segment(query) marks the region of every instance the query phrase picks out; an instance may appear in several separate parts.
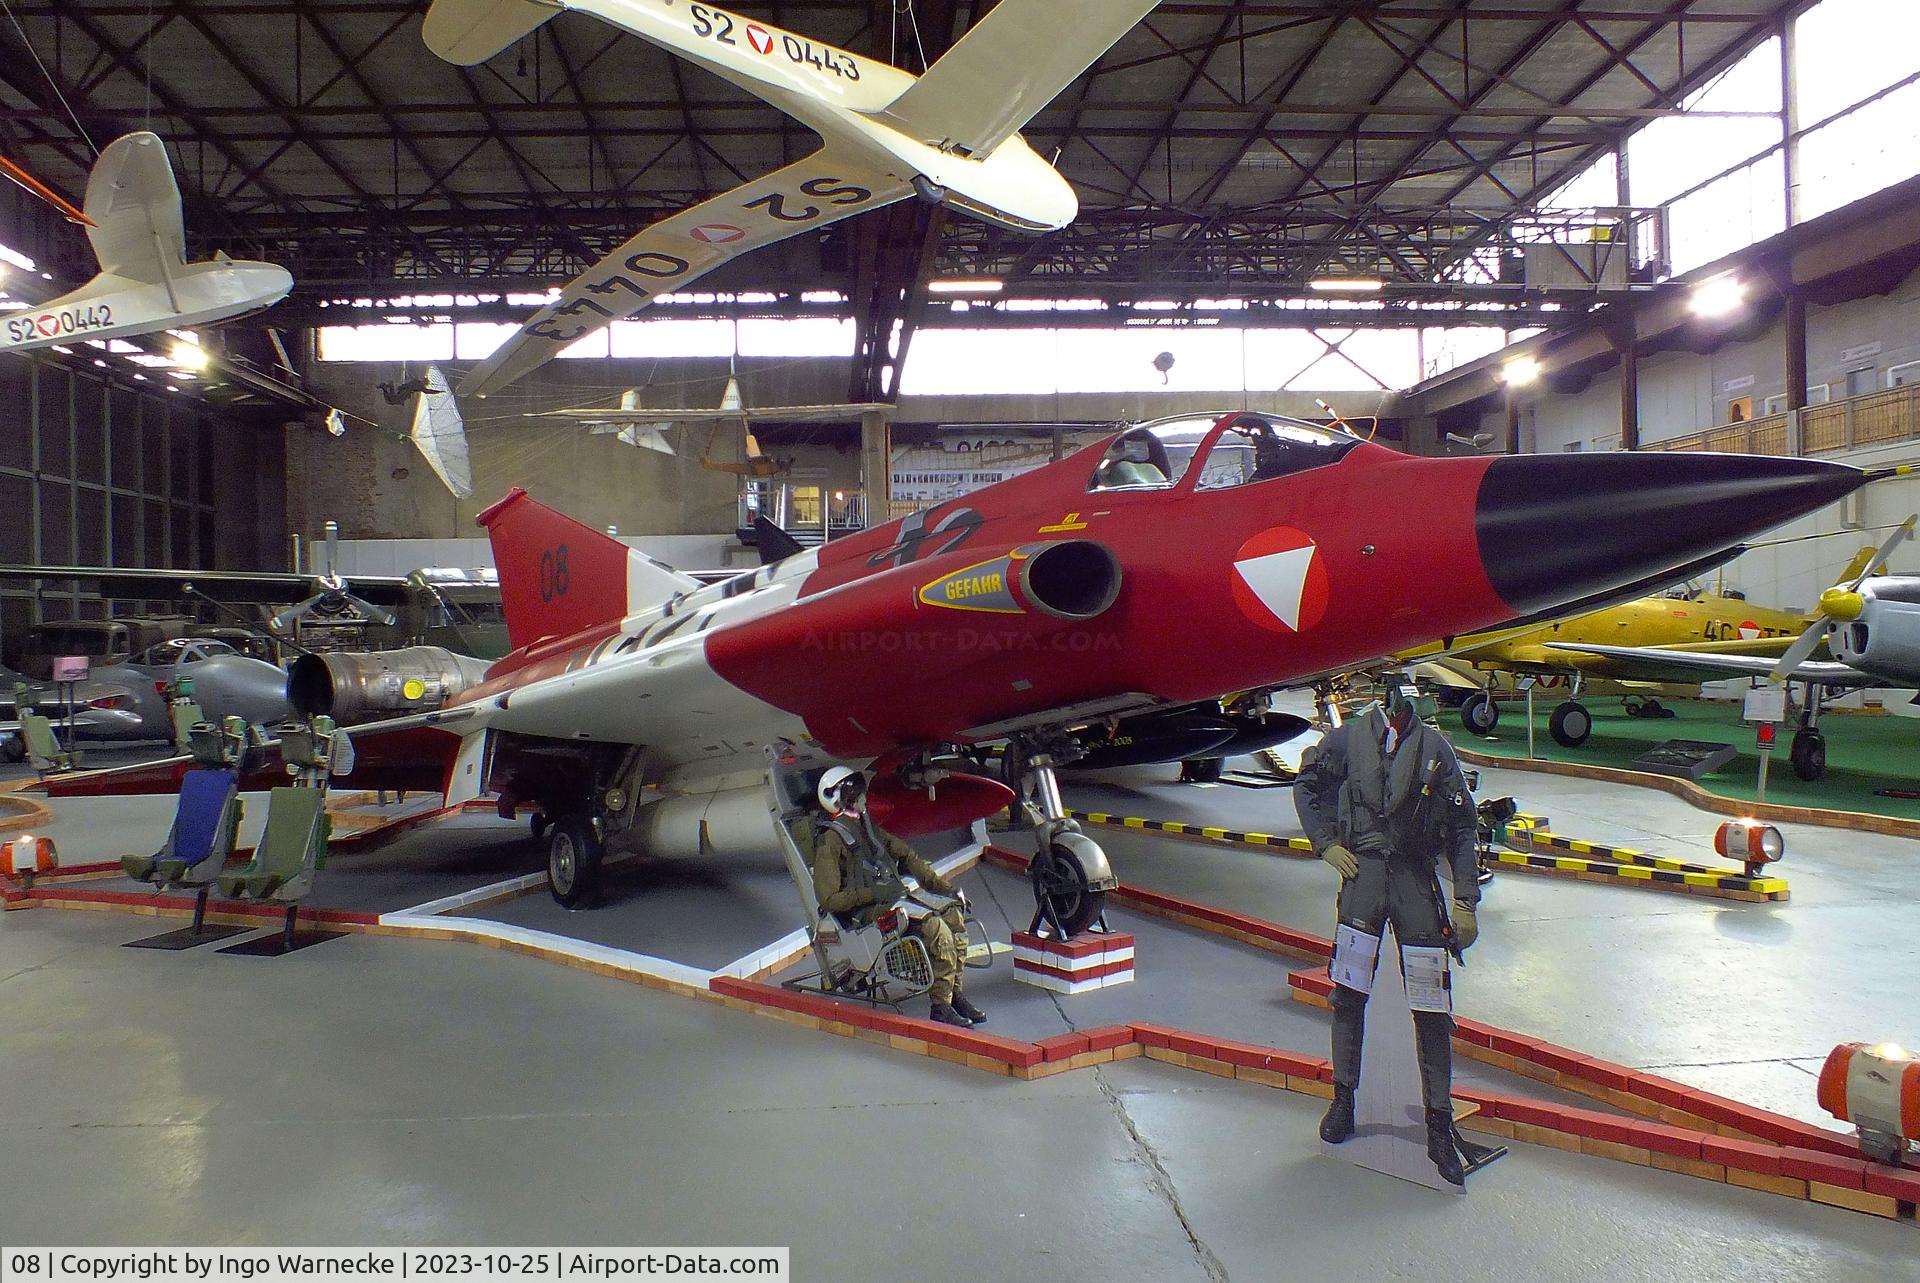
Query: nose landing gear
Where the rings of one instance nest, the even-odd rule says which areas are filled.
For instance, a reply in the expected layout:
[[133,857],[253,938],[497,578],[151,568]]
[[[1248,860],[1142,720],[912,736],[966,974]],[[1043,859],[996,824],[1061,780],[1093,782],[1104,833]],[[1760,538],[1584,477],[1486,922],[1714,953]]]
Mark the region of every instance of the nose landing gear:
[[1006,778],[1035,834],[1036,852],[1027,869],[1037,908],[1029,931],[1048,925],[1059,939],[1068,939],[1094,925],[1102,916],[1106,893],[1119,885],[1104,852],[1065,812],[1054,771],[1055,764],[1068,764],[1077,754],[1077,743],[1064,738],[1056,740],[1020,739],[1009,744],[1002,759]]

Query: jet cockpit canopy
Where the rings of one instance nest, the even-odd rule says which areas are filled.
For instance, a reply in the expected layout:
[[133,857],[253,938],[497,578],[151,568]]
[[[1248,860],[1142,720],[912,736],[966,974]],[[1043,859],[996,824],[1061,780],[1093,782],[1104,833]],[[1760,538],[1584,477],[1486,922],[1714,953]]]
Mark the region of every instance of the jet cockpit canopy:
[[1193,488],[1199,490],[1223,489],[1284,476],[1333,463],[1359,444],[1357,436],[1276,415],[1243,412],[1226,415],[1182,416],[1142,424],[1118,435],[1104,454],[1089,485],[1092,490],[1169,489],[1181,484],[1197,457],[1203,461]]

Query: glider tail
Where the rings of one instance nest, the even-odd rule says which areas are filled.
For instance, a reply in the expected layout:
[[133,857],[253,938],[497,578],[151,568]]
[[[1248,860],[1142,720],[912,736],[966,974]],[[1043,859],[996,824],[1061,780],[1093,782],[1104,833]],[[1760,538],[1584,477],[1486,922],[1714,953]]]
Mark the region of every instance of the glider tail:
[[619,620],[679,593],[699,588],[699,583],[606,534],[534,501],[522,488],[514,487],[507,496],[478,515],[475,522],[488,531],[496,564],[509,642],[517,650],[549,637],[564,637]]
[[444,60],[457,65],[473,65],[484,62],[564,10],[561,5],[544,0],[433,0],[423,24],[422,38],[431,51]]

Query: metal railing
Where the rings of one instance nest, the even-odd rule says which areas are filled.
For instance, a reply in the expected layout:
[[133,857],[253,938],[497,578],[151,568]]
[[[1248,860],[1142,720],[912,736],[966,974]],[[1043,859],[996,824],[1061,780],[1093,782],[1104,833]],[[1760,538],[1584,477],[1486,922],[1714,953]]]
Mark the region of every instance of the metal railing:
[[1679,437],[1643,445],[1643,450],[1716,452],[1792,456],[1832,454],[1863,447],[1920,439],[1920,384],[1888,389],[1849,399],[1766,416],[1742,423],[1718,426]]

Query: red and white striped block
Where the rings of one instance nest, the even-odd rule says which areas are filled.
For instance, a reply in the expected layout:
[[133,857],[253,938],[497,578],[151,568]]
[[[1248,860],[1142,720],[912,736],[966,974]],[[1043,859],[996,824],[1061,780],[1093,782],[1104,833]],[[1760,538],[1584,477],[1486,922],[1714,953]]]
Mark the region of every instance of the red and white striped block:
[[1014,979],[1060,993],[1073,994],[1130,982],[1134,977],[1135,938],[1130,934],[1085,935],[1067,943],[1025,932],[1015,932],[1012,936]]

